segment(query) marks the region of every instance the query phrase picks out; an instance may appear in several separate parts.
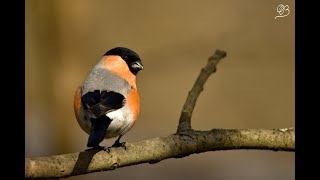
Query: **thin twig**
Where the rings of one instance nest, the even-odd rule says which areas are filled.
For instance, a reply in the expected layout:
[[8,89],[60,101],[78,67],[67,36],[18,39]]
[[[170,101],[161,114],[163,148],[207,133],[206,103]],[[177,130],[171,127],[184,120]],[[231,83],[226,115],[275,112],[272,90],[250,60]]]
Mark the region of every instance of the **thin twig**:
[[177,133],[180,133],[186,131],[192,130],[191,125],[191,117],[198,97],[203,90],[204,85],[206,81],[212,73],[216,72],[216,67],[219,62],[222,58],[226,57],[226,51],[216,50],[214,54],[210,57],[209,57],[207,65],[203,68],[202,69],[200,73],[191,90],[189,91],[188,96],[182,110],[179,120],[179,124],[177,129]]

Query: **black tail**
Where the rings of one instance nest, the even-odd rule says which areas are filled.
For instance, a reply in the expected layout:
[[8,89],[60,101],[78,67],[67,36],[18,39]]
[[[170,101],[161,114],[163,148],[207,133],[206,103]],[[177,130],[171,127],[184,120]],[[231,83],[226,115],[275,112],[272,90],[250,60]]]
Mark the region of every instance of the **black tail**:
[[98,147],[100,143],[101,142],[102,142],[106,133],[106,131],[111,122],[111,120],[109,117],[105,116],[101,116],[97,118],[91,118],[91,130],[88,141],[87,146],[88,147]]

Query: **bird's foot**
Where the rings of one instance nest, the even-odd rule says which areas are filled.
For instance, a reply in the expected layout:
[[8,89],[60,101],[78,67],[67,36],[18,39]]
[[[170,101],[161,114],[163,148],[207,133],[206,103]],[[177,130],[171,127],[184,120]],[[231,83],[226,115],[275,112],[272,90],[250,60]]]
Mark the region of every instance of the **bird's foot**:
[[108,147],[104,148],[104,151],[108,153],[112,152],[111,151],[110,148],[112,147]]
[[126,144],[126,142],[121,142],[121,143],[118,141],[117,141],[110,147],[122,147],[125,151],[127,149]]

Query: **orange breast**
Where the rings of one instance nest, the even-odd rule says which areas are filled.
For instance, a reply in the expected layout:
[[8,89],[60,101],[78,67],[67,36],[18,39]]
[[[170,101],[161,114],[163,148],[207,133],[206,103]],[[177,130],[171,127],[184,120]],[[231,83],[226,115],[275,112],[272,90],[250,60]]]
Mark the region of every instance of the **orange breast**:
[[79,86],[76,91],[75,93],[74,100],[74,109],[75,115],[78,121],[80,120],[80,116],[81,102],[81,86]]
[[129,107],[131,111],[132,113],[133,111],[133,122],[131,126],[132,127],[135,123],[138,117],[140,109],[140,101],[138,93],[136,89],[132,89],[132,90],[128,96],[127,98]]

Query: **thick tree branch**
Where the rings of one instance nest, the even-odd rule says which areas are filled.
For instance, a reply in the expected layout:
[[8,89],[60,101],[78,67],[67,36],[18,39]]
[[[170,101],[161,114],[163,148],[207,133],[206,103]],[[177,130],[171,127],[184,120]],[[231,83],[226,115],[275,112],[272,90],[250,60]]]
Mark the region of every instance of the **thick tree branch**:
[[182,110],[179,120],[179,124],[177,130],[178,134],[180,132],[191,130],[191,117],[198,97],[203,90],[204,85],[209,76],[213,73],[216,72],[216,67],[219,62],[222,58],[226,57],[226,52],[220,50],[216,50],[216,52],[210,57],[209,57],[207,65],[203,68],[202,69],[199,76],[198,77],[191,90],[189,91],[188,96]]
[[214,129],[210,131],[191,131],[184,135],[175,134],[165,137],[160,137],[139,142],[126,144],[127,149],[119,148],[111,148],[110,152],[106,151],[90,150],[77,153],[67,154],[47,157],[27,158],[25,164],[25,175],[27,179],[46,178],[58,178],[101,171],[113,170],[117,168],[144,163],[156,163],[162,160],[170,158],[181,158],[196,153],[220,150],[249,149],[295,151],[295,133],[293,128],[289,129],[277,129],[273,130],[251,129],[246,130],[230,129]]
[[206,81],[211,74],[216,71],[216,66],[221,59],[227,55],[224,51],[217,50],[214,55],[209,58],[208,63],[202,70],[193,87],[189,93],[181,114],[179,121],[179,125],[176,133],[165,137],[160,137],[139,142],[126,144],[127,149],[119,148],[111,148],[107,151],[94,149],[76,153],[44,157],[30,158],[25,158],[25,179],[38,179],[59,178],[101,171],[113,170],[117,168],[145,163],[156,163],[169,158],[181,158],[196,153],[200,153],[209,151],[224,150],[249,149],[283,151],[295,151],[295,132],[294,128],[275,129],[270,130],[266,129],[249,129],[245,130],[235,129],[214,129],[210,131],[195,131],[190,128],[191,116],[198,97],[201,92]]

